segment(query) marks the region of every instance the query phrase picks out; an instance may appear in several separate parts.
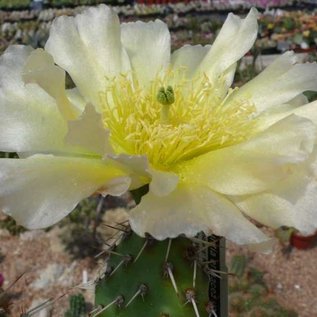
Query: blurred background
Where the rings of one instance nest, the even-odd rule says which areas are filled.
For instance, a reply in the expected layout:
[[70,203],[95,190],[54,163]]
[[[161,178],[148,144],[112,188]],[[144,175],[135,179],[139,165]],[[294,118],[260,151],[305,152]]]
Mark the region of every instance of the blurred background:
[[[35,48],[44,46],[49,34],[50,25],[55,18],[62,15],[72,16],[83,11],[88,6],[95,6],[101,3],[110,4],[118,14],[122,22],[141,20],[146,21],[161,19],[168,25],[172,36],[172,51],[186,44],[212,44],[229,11],[244,17],[253,6],[257,7],[260,13],[258,38],[254,47],[242,60],[238,66],[235,81],[236,87],[254,77],[280,54],[288,50],[294,50],[301,62],[314,62],[317,58],[317,0],[202,0],[198,1],[156,0],[0,0],[0,55],[9,45],[16,44],[30,45]],[[76,210],[59,224],[47,229],[29,232],[16,224],[14,220],[0,212],[0,317],[17,316],[27,317],[31,316],[46,317],[53,316],[76,317],[87,316],[93,305],[93,282],[104,268],[105,264],[102,256],[97,256],[105,247],[105,241],[115,234],[114,230],[106,226],[104,222],[113,223],[126,220],[128,211],[134,204],[130,194],[117,198],[96,196],[85,200],[77,206]],[[273,232],[264,228],[268,234],[276,237],[278,241],[272,254],[268,255],[250,253],[245,249],[228,244],[227,261],[230,273],[230,316],[248,317],[310,317],[317,316],[317,271],[316,266],[317,260],[316,235],[303,237],[291,228],[282,228]],[[306,96],[311,102],[317,98],[316,93],[307,90]],[[16,153],[0,153],[0,157],[15,157]],[[78,309],[75,316],[71,309],[75,305]]]

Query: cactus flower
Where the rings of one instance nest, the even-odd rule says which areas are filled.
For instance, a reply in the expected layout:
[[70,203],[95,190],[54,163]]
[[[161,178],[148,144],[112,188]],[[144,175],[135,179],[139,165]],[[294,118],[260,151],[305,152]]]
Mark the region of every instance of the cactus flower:
[[[249,219],[274,228],[284,225],[294,227],[307,234],[315,231],[317,224],[316,137],[317,103],[308,103],[302,92],[317,89],[317,64],[297,64],[295,53],[287,52],[279,57],[259,75],[240,88],[232,86],[237,63],[251,48],[257,36],[257,12],[253,8],[244,19],[230,13],[212,46],[186,45],[172,53],[168,27],[162,21],[124,23],[120,25],[118,17],[111,8],[101,5],[87,10],[75,17],[58,17],[53,23],[45,49],[34,49],[24,46],[10,46],[0,59],[0,150],[19,153],[19,159],[0,159],[0,208],[27,228],[40,228],[54,224],[69,213],[84,198],[96,192],[114,195],[149,184],[149,191],[129,214],[132,229],[141,236],[147,232],[159,239],[181,235],[193,236],[201,230],[223,236],[239,244],[266,245],[269,240]],[[66,73],[72,80],[74,86],[65,88]]]

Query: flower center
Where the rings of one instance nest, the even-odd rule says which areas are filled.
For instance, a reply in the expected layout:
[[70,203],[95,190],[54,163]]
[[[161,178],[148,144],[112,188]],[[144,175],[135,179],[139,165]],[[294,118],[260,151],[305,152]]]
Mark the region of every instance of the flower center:
[[[158,78],[149,84],[145,89],[126,75],[121,75],[115,79],[105,92],[101,93],[101,99],[103,107],[103,118],[105,126],[110,129],[110,136],[112,145],[117,153],[124,153],[132,155],[146,155],[153,166],[160,169],[167,169],[171,166],[213,150],[239,143],[251,137],[254,131],[256,121],[252,119],[252,115],[255,111],[254,105],[245,100],[225,105],[223,98],[220,98],[216,87],[205,77],[196,79],[190,82],[183,80],[176,81],[174,77],[167,74],[164,79]],[[220,86],[224,81],[219,81]]]

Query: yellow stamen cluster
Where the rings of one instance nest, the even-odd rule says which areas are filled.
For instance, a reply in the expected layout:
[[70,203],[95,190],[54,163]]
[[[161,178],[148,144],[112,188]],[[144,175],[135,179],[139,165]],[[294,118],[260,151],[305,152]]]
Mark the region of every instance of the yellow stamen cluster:
[[[217,94],[217,90],[206,77],[200,78],[192,82],[180,81],[175,84],[169,84],[174,81],[168,76],[163,79],[159,78],[150,83],[149,87],[143,88],[127,76],[122,75],[115,79],[105,92],[101,94],[104,123],[106,127],[110,129],[112,145],[117,153],[125,153],[135,155],[146,155],[153,166],[160,169],[167,169],[171,166],[207,152],[242,142],[252,136],[255,126],[255,120],[251,120],[254,112],[254,106],[246,101],[241,101],[224,106],[224,102]],[[165,100],[173,102],[161,102]]]

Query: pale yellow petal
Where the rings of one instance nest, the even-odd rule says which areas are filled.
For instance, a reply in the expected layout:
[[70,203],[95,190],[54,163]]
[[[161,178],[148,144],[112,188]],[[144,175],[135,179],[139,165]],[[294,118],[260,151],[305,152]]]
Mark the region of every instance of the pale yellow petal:
[[34,83],[38,85],[56,100],[58,106],[60,111],[67,120],[71,120],[76,118],[80,113],[78,109],[73,105],[67,97],[65,87],[65,71],[59,67],[55,65],[52,56],[46,52],[42,49],[36,49],[29,55],[25,63],[22,74],[22,79],[26,84],[30,83]]
[[289,104],[290,106],[299,107],[309,103],[309,101],[307,97],[302,93],[298,95],[286,103]]
[[129,178],[123,170],[114,166],[112,161],[65,157],[57,157],[49,155],[37,155],[24,159],[1,159],[0,164],[0,208],[6,213],[11,216],[20,224],[30,229],[40,228],[49,226],[57,222],[71,212],[80,201],[97,191],[119,195],[126,191],[130,184]]
[[256,40],[258,27],[257,20],[258,13],[255,9],[251,9],[245,19],[241,19],[237,16],[230,13],[227,18],[218,35],[211,48],[197,69],[197,73],[205,73],[212,81],[216,81],[225,71],[239,60],[250,50]]
[[293,115],[278,122],[265,131],[259,134],[247,142],[225,148],[207,153],[182,164],[179,169],[180,177],[201,184],[205,184],[209,186],[214,190],[229,195],[242,195],[260,192],[269,188],[277,181],[285,178],[289,175],[287,166],[290,164],[297,164],[307,159],[312,151],[315,140],[315,126],[308,120]]
[[[185,45],[177,50],[172,54],[171,67],[174,76],[175,84],[179,81],[185,81],[186,85],[184,85],[184,92],[186,95],[186,91],[195,85],[200,83],[195,76],[201,63],[211,49],[212,45],[201,46],[203,45],[197,45],[193,46],[189,45]],[[234,77],[236,69],[237,63],[234,63],[221,74],[222,79],[215,88],[217,89],[217,96],[220,98],[224,98],[226,95],[233,82]],[[193,78],[197,80],[192,81]]]
[[69,121],[68,124],[68,132],[65,139],[66,144],[76,147],[79,153],[86,154],[90,153],[102,157],[113,152],[109,139],[109,131],[105,128],[103,124],[101,115],[97,113],[94,107],[90,105],[88,105],[85,110],[77,120]]
[[173,52],[171,60],[171,67],[175,72],[182,71],[182,75],[189,79],[193,77],[193,76],[197,70],[197,68],[208,53],[212,45],[201,46],[203,45],[197,45],[193,46],[187,44],[182,47],[174,52]]
[[100,109],[100,104],[99,93],[105,90],[107,83],[107,79],[112,78],[122,72],[126,72],[130,70],[130,66],[128,57],[122,46],[120,36],[120,26],[118,17],[111,8],[104,5],[100,5],[97,7],[91,7],[75,17],[69,17],[63,16],[55,19],[52,25],[49,38],[44,48],[53,56],[56,63],[68,72],[79,90],[87,102],[91,102],[97,109]]
[[150,168],[148,171],[152,178],[150,184],[149,188],[151,192],[158,196],[162,196],[162,197],[167,195],[171,192],[176,189],[177,186],[179,181],[179,177],[174,173],[166,172],[157,170]]
[[275,111],[271,108],[270,110],[265,112],[260,116],[259,121],[259,127],[262,131],[266,129],[277,122],[293,114],[297,116],[305,118],[313,122],[317,127],[317,101],[312,102],[299,107],[295,107],[292,105],[287,105],[279,106]]
[[311,234],[315,232],[317,228],[317,212],[316,208],[317,200],[317,182],[315,178],[310,176],[301,169],[297,170],[294,168],[292,172],[288,178],[278,183],[271,189],[259,194],[238,198],[235,201],[242,210],[249,216],[261,223],[270,227],[277,228],[281,226],[286,226],[293,227],[305,234]]
[[113,154],[109,154],[105,157],[114,161],[115,162],[128,173],[131,178],[131,184],[130,189],[136,189],[140,187],[149,183],[151,178],[151,177],[148,171],[149,169],[149,165],[147,157],[143,155],[128,155],[123,153],[115,155]]
[[180,184],[177,188],[168,195],[163,197],[157,196],[150,192],[143,197],[140,204],[133,209],[129,215],[131,225],[133,230],[143,237],[146,232],[159,240],[176,237],[181,234],[191,237],[195,236],[198,232],[203,231],[208,234],[212,233],[226,238],[238,244],[255,244],[262,243],[269,240],[266,236],[242,215],[236,206],[223,196],[216,193],[204,186],[198,186],[194,184]]
[[81,95],[78,89],[78,88],[74,87],[76,88],[67,89],[66,92],[67,97],[73,105],[77,107],[80,113],[82,113],[84,110],[87,104],[83,97]]
[[0,58],[0,150],[11,152],[36,152],[58,151],[64,148],[63,141],[67,129],[65,120],[58,109],[57,101],[37,84],[33,83],[25,84],[22,79],[22,75],[27,59],[33,51],[30,47],[20,46],[10,46]]
[[128,54],[130,60],[133,73],[135,74],[138,80],[142,85],[147,87],[153,79],[157,77],[160,72],[167,69],[170,61],[170,55],[171,45],[170,34],[166,24],[159,20],[148,22],[141,22],[141,21],[125,23],[121,24],[121,37],[122,43]]
[[287,52],[278,58],[262,72],[257,76],[237,90],[227,101],[227,103],[245,99],[253,102],[256,107],[258,112],[261,112],[269,109],[272,107],[281,105],[287,103],[303,92],[309,90],[317,90],[317,83],[316,79],[317,73],[317,63],[294,64],[296,60],[292,52]]

